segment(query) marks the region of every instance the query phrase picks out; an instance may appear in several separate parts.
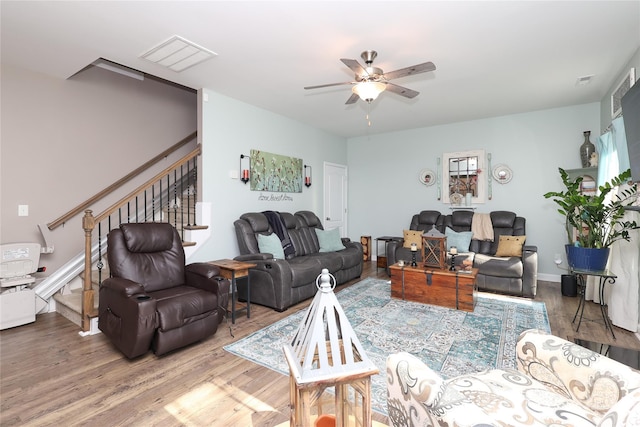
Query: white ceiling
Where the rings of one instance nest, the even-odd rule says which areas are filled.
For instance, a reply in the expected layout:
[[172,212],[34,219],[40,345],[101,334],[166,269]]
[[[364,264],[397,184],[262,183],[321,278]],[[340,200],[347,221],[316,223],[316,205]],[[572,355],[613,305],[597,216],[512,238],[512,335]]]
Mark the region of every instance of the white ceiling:
[[[48,1],[38,2],[2,0],[1,5],[1,61],[66,79],[100,57],[196,89],[205,88],[345,137],[364,135],[600,101],[617,79],[618,73],[640,46],[640,1],[497,1],[287,1],[283,2],[161,1]],[[306,91],[302,87],[353,80],[353,74],[339,58],[361,59],[359,54],[368,48],[379,52],[374,64],[386,72],[431,60],[438,70],[392,81],[420,92],[419,96],[410,100],[385,91],[370,107],[371,127],[366,123],[367,104],[361,101],[349,106],[344,103],[351,94],[349,85]],[[141,54],[176,34],[217,53],[217,57],[178,73],[139,58]],[[577,78],[594,74],[591,84],[579,87]]]

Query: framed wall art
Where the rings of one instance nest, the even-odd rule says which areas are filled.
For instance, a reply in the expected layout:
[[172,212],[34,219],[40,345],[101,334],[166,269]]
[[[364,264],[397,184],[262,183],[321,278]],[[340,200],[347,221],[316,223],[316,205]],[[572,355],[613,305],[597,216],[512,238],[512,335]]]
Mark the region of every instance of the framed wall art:
[[250,190],[255,191],[301,193],[303,186],[303,163],[302,159],[271,153],[259,150],[250,149],[250,166],[251,170],[250,183]]

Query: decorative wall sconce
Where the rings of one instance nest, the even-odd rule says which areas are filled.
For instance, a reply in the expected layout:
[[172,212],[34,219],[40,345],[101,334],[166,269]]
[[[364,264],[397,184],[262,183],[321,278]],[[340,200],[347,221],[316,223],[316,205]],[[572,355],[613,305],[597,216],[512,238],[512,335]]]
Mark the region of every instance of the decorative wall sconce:
[[310,187],[311,185],[311,179],[312,171],[312,167],[308,165],[304,165],[304,184],[306,187]]
[[240,157],[240,178],[242,182],[246,184],[250,179],[250,168],[249,157],[244,155],[245,154],[241,154]]

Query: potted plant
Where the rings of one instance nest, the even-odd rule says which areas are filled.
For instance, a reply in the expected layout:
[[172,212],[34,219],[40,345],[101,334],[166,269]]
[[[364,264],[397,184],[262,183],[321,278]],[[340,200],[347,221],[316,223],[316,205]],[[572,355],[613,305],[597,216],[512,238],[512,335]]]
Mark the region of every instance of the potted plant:
[[573,269],[600,271],[605,270],[610,247],[615,241],[622,239],[630,241],[630,231],[640,228],[637,222],[624,219],[625,208],[632,205],[638,196],[637,191],[637,184],[633,184],[617,193],[610,193],[631,179],[630,169],[623,172],[598,188],[597,194],[584,194],[581,190],[582,176],[572,180],[564,169],[558,168],[565,188],[563,192],[550,192],[543,194],[545,198],[553,200],[559,207],[558,212],[565,217],[568,243],[565,247],[569,266]]

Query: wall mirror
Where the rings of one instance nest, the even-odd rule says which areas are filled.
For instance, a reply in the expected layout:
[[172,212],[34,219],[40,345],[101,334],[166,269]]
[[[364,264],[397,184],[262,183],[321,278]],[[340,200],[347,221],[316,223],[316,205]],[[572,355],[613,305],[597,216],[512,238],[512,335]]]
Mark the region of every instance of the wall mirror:
[[471,203],[475,204],[480,203],[484,203],[486,199],[485,156],[484,150],[471,150],[467,151],[448,153],[443,153],[442,171],[443,183],[443,202],[455,205],[465,204],[466,194],[471,193]]

